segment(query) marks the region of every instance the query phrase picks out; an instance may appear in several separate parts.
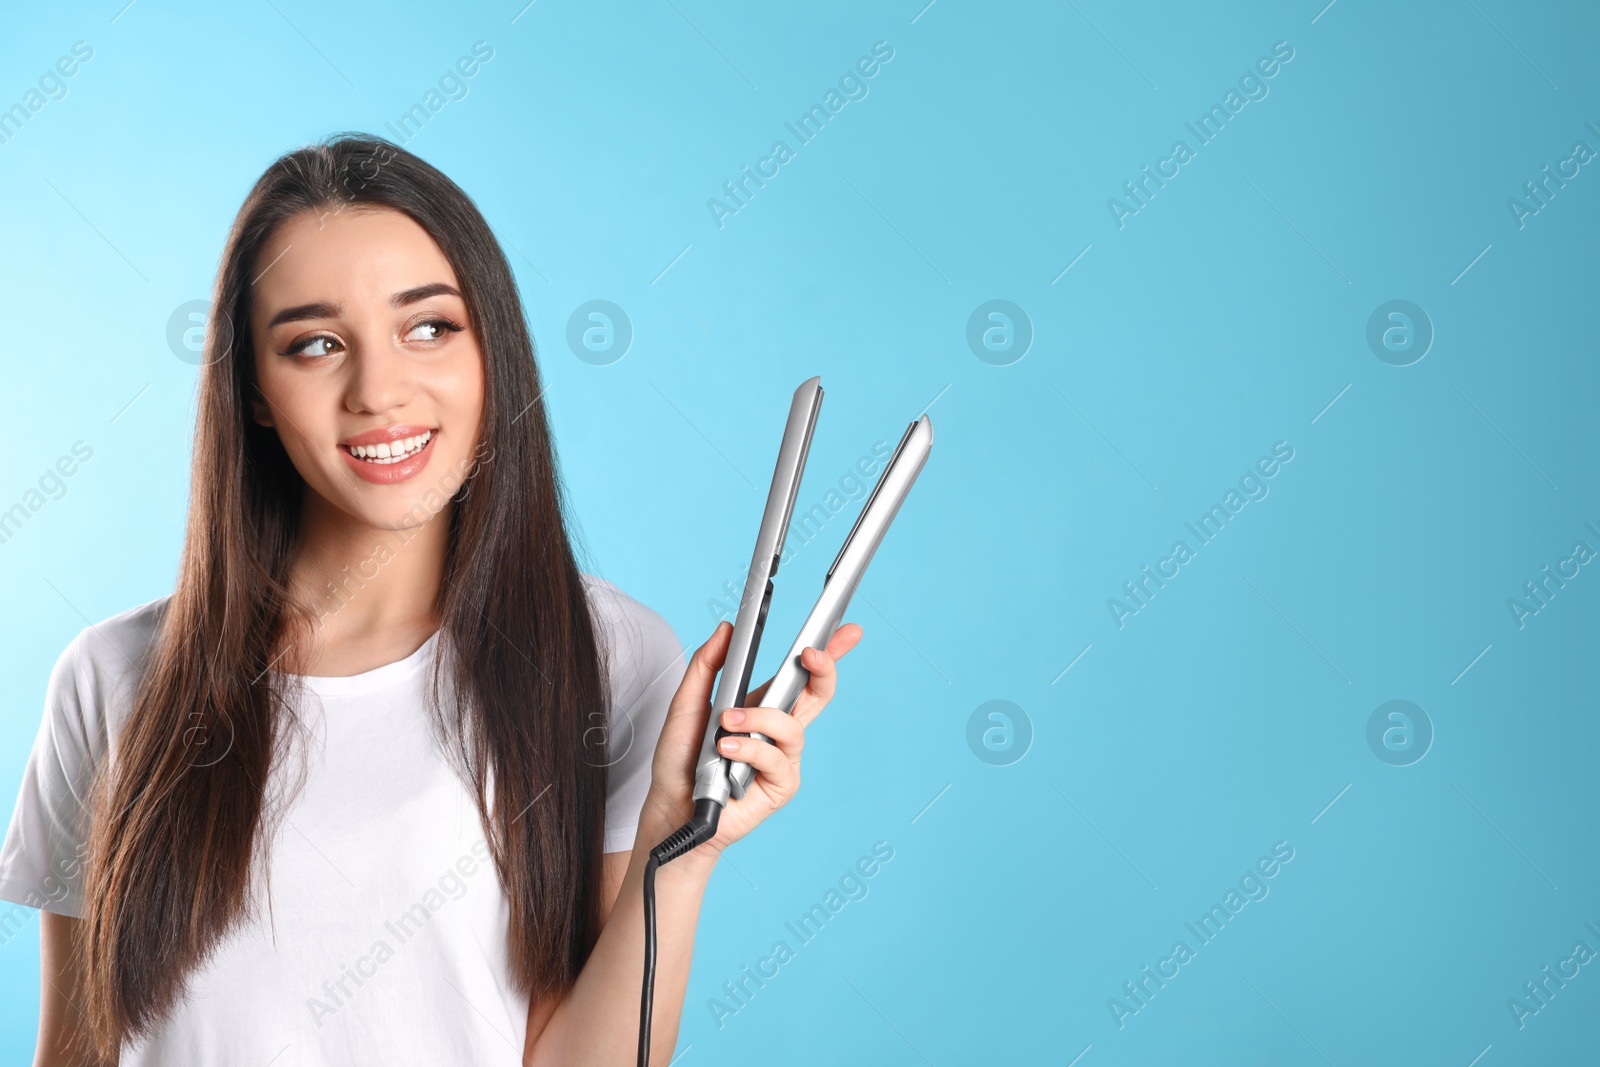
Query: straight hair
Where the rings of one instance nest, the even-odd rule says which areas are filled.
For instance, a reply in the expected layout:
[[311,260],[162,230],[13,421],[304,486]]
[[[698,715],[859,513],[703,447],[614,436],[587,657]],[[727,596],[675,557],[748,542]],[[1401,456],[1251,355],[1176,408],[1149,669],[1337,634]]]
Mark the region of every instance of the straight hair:
[[439,170],[384,138],[346,132],[282,156],[253,185],[230,229],[215,282],[200,374],[188,517],[180,566],[115,751],[94,779],[86,865],[83,950],[92,1041],[112,1063],[124,1042],[149,1034],[185,993],[187,975],[207,959],[227,931],[258,912],[253,888],[275,806],[266,785],[294,735],[291,676],[272,669],[278,656],[303,650],[317,620],[287,586],[306,485],[272,429],[250,418],[257,387],[249,322],[259,254],[280,225],[303,213],[390,209],[405,213],[432,236],[456,273],[484,362],[485,386],[477,462],[467,480],[430,511],[449,503],[448,541],[437,608],[442,623],[429,685],[434,725],[448,757],[471,789],[509,907],[509,964],[514,987],[535,997],[560,996],[569,991],[599,935],[607,738],[589,724],[609,706],[602,642],[579,571],[532,341],[511,269],[487,222],[467,195]]

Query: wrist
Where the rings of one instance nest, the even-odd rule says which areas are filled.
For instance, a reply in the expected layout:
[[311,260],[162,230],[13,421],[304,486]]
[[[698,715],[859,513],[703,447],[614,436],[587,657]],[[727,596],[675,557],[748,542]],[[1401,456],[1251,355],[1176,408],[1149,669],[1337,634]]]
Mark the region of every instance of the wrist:
[[[635,850],[641,861],[662,841],[686,824],[694,814],[694,804],[666,796],[652,788],[643,804],[635,841]],[[667,864],[671,868],[700,870],[708,877],[721,853],[723,844],[714,840],[706,841]]]
[[663,881],[678,878],[692,883],[702,889],[708,884],[720,856],[720,848],[707,841],[658,869],[658,885]]

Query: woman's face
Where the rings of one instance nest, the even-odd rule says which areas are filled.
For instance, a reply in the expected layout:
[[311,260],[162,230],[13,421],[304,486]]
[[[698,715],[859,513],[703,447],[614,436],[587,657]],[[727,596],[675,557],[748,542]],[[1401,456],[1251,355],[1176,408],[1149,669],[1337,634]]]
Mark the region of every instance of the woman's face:
[[328,215],[308,211],[281,225],[252,266],[253,300],[250,325],[257,382],[264,400],[255,400],[255,421],[276,428],[287,454],[312,491],[351,516],[380,529],[400,529],[418,525],[440,509],[468,475],[477,441],[484,388],[483,361],[458,281],[442,251],[423,228],[403,212],[363,207]]

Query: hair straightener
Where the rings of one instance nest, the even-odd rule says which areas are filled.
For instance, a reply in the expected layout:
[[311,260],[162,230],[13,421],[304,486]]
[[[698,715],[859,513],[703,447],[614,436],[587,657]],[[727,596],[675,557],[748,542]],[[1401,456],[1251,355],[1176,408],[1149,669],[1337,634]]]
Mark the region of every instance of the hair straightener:
[[[645,957],[639,1029],[638,1067],[648,1067],[656,947],[655,876],[657,868],[715,837],[722,810],[731,799],[742,799],[755,772],[748,764],[721,755],[716,744],[731,733],[720,725],[723,710],[746,706],[747,690],[771,600],[773,587],[823,395],[819,376],[803,381],[794,394],[750,567],[696,767],[693,817],[651,851],[644,872]],[[762,706],[779,708],[790,714],[810,675],[799,658],[805,647],[826,648],[874,554],[927,459],[934,438],[930,420],[925,413],[908,426],[825,576],[822,592],[762,698]],[[771,741],[758,732],[738,735]]]

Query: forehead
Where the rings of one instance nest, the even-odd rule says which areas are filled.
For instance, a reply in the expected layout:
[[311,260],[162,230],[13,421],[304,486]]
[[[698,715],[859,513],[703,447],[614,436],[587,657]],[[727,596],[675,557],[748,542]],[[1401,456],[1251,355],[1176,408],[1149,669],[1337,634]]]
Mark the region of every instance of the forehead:
[[396,209],[363,207],[332,212],[304,212],[281,224],[265,244],[251,268],[254,313],[258,314],[318,300],[342,303],[350,310],[363,304],[382,302],[385,307],[392,294],[430,282],[443,281],[460,289],[460,284],[438,244],[416,221]]

